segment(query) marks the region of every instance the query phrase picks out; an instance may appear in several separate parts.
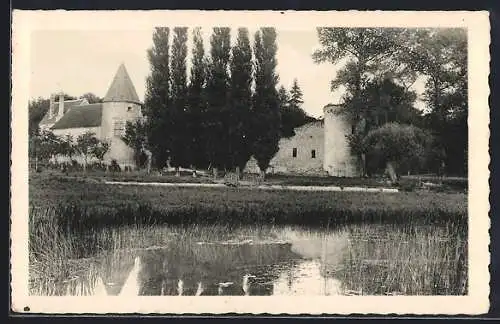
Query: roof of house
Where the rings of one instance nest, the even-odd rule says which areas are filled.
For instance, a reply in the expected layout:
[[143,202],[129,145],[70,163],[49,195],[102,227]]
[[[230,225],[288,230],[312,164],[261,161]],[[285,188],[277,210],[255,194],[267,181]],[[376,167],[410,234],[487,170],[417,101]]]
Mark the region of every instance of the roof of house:
[[135,88],[123,63],[119,67],[113,80],[102,102],[130,102],[139,104],[141,103],[138,96]]
[[75,106],[66,113],[63,116],[52,128],[53,129],[85,128],[86,127],[97,127],[101,126],[102,115],[102,111],[103,103],[92,104],[79,106]]
[[[59,102],[53,102],[52,107],[48,107],[51,108],[53,112],[53,114],[50,119],[49,117],[49,113],[47,112],[44,117],[40,122],[40,124],[52,124],[56,122],[57,116],[59,109]],[[85,100],[86,99],[77,99],[75,100],[65,100],[64,103],[64,113],[65,113],[71,108],[75,106],[79,106],[83,104]]]

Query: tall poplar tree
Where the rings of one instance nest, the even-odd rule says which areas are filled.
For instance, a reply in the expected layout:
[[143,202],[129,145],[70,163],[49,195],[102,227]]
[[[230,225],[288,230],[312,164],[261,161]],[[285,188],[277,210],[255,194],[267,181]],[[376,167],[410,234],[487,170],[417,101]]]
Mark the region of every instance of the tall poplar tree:
[[171,87],[171,95],[172,105],[170,111],[170,127],[171,145],[170,149],[171,159],[171,165],[177,168],[181,166],[188,167],[190,160],[190,142],[188,130],[186,126],[187,119],[187,69],[186,65],[187,51],[187,27],[175,27],[174,32],[172,48],[171,71],[171,76],[172,80]]
[[231,47],[230,44],[230,28],[226,27],[214,27],[210,42],[211,44],[211,54],[209,66],[209,71],[207,83],[207,100],[208,106],[205,120],[206,122],[206,150],[210,163],[213,168],[215,175],[218,168],[225,168],[227,165],[227,131],[226,127],[228,123],[227,117],[229,86],[229,72],[228,74]]
[[254,50],[256,59],[255,66],[255,93],[253,97],[253,118],[254,122],[253,129],[255,133],[252,153],[256,160],[261,171],[261,176],[265,178],[265,172],[269,166],[270,161],[279,149],[278,145],[280,137],[280,129],[281,125],[278,93],[276,88],[278,81],[278,76],[275,71],[277,63],[276,55],[277,49],[276,39],[277,35],[275,29],[270,27],[262,28],[255,35],[255,39]]
[[147,83],[145,99],[144,112],[147,119],[147,135],[148,145],[152,153],[155,166],[160,168],[164,166],[168,158],[170,142],[169,130],[170,132],[168,110],[170,102],[170,82],[169,59],[169,35],[170,31],[168,27],[156,27],[153,35],[153,47],[148,50],[148,56],[151,72],[147,79]]
[[251,141],[252,137],[251,132],[250,115],[250,111],[252,103],[252,75],[253,71],[252,52],[247,28],[239,28],[236,43],[232,49],[232,54],[230,66],[231,73],[230,92],[230,103],[228,134],[229,139],[228,156],[230,167],[243,170],[251,155]]
[[208,167],[208,160],[206,152],[205,135],[205,127],[204,120],[207,108],[206,95],[207,64],[208,64],[204,48],[203,39],[201,33],[201,28],[198,27],[193,30],[192,64],[190,72],[190,81],[188,89],[188,99],[189,119],[187,125],[191,138],[191,161],[194,167],[199,168],[204,168]]

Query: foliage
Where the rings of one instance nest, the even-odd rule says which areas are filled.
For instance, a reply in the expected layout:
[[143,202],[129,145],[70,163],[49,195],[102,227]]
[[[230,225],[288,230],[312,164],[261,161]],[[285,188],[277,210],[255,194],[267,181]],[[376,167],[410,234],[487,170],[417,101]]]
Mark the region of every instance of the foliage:
[[53,133],[53,132],[45,130],[31,137],[29,144],[30,144],[29,150],[30,152],[30,156],[39,159],[43,160],[47,160],[58,154],[62,153],[62,149],[64,146],[64,141]]
[[188,106],[189,118],[186,126],[189,130],[191,137],[191,162],[195,167],[202,168],[208,167],[207,156],[205,152],[206,147],[205,136],[205,127],[204,120],[207,108],[206,96],[206,85],[208,69],[208,63],[205,54],[204,46],[200,27],[193,29],[193,38],[192,59],[190,78],[188,89]]
[[379,75],[384,75],[387,71],[379,70],[385,66],[384,61],[390,60],[393,53],[397,53],[400,49],[399,30],[390,28],[318,28],[317,31],[321,48],[313,54],[313,58],[317,63],[328,62],[336,64],[342,61],[346,62],[337,74],[337,78],[332,81],[331,85],[332,91],[343,85],[346,91],[342,101],[343,109],[341,112],[347,114],[354,123],[365,116],[365,107],[362,101],[362,92],[365,87],[367,82]]
[[366,121],[367,125],[365,132],[389,122],[407,123],[417,125],[420,123],[420,112],[413,106],[417,96],[414,91],[410,91],[403,87],[395,83],[393,79],[387,78],[380,80],[374,80],[368,83],[366,87],[363,91],[363,99],[367,110],[366,115]]
[[121,171],[121,167],[120,166],[115,159],[112,159],[110,164],[109,169],[112,172],[119,172]]
[[230,64],[231,78],[230,82],[228,128],[228,164],[231,169],[238,167],[243,170],[251,155],[251,145],[253,137],[251,123],[252,87],[253,75],[252,52],[247,28],[239,28],[236,43],[232,49],[232,54]]
[[[425,29],[359,28],[318,28],[318,36],[321,48],[312,55],[317,63],[326,62],[343,65],[331,85],[333,90],[343,86],[345,91],[340,112],[348,116],[352,123],[363,123],[362,134],[350,136],[359,138],[350,141],[357,142],[369,131],[388,121],[404,122],[427,128],[432,132],[445,154],[438,153],[445,158],[447,171],[463,175],[467,169],[467,39],[466,30],[457,28]],[[423,116],[412,107],[416,96],[409,89],[418,77],[425,79],[425,90],[423,98],[427,106],[426,115]]]
[[77,137],[76,142],[73,146],[74,151],[82,156],[84,160],[84,170],[86,170],[87,165],[90,159],[94,157],[102,161],[105,155],[109,149],[109,143],[102,141],[97,138],[93,132],[89,131],[82,134]]
[[297,79],[294,79],[293,85],[289,93],[282,85],[278,91],[278,96],[280,104],[281,124],[281,136],[287,138],[291,137],[295,135],[294,129],[317,119],[307,115],[300,105],[303,103],[302,96],[302,91],[299,86]]
[[105,154],[109,151],[110,145],[110,143],[106,141],[98,141],[91,149],[91,154],[95,157],[102,163],[104,159]]
[[148,50],[148,57],[151,69],[150,75],[148,76],[147,81],[144,110],[147,123],[147,135],[148,143],[154,158],[154,162],[156,166],[161,168],[165,165],[169,155],[170,139],[169,133],[170,127],[169,109],[171,100],[170,83],[169,40],[170,29],[167,27],[156,27],[153,36],[153,47]]
[[278,145],[280,137],[280,126],[281,126],[279,101],[276,87],[278,82],[278,76],[275,71],[277,63],[276,56],[277,47],[276,42],[276,32],[274,28],[261,28],[255,35],[254,51],[256,60],[255,63],[255,92],[253,98],[253,119],[255,122],[253,126],[255,136],[254,137],[252,152],[263,175],[267,169],[271,160],[278,150]]
[[207,101],[208,105],[205,119],[206,151],[210,164],[215,168],[225,168],[227,166],[227,147],[224,143],[228,143],[227,133],[228,119],[228,110],[229,88],[230,77],[228,72],[229,68],[230,54],[231,49],[230,42],[230,28],[226,27],[214,27],[210,40],[211,46],[211,51],[206,89],[207,93]]
[[412,35],[415,43],[409,50],[408,59],[413,68],[426,77],[424,99],[429,109],[428,113],[425,117],[428,126],[439,139],[446,152],[446,163],[448,171],[452,173],[463,174],[467,172],[467,155],[468,137],[467,118],[468,114],[467,51],[467,34],[465,29],[455,28],[445,28],[436,30],[419,30]]
[[142,120],[139,119],[132,123],[130,121],[126,123],[125,134],[122,139],[126,144],[134,150],[134,160],[138,168],[143,167],[145,162],[143,156],[144,150],[147,149],[147,134],[146,123]]
[[187,95],[188,91],[187,86],[187,69],[186,65],[187,49],[187,27],[175,27],[172,46],[170,75],[171,77],[171,106],[169,109],[169,120],[170,164],[174,167],[188,167],[190,158],[191,145],[189,130],[186,126],[187,120]]
[[424,168],[432,152],[433,142],[432,136],[427,132],[412,125],[408,125],[395,123],[388,123],[380,127],[369,132],[363,140],[362,145],[366,154],[371,157],[372,161],[377,161],[379,167],[385,167],[387,163],[391,162],[396,164],[399,171],[404,170],[417,170]]
[[89,92],[87,93],[86,93],[79,97],[82,99],[86,99],[87,100],[89,104],[100,103],[104,102],[103,101],[103,98],[101,98],[94,94],[94,93]]
[[292,88],[290,90],[290,95],[289,104],[290,106],[300,108],[303,103],[303,95],[302,91],[299,86],[297,78],[295,78],[293,82]]
[[39,98],[30,101],[28,106],[29,128],[29,137],[33,136],[37,134],[39,130],[38,128],[40,122],[47,113],[49,109],[50,99]]

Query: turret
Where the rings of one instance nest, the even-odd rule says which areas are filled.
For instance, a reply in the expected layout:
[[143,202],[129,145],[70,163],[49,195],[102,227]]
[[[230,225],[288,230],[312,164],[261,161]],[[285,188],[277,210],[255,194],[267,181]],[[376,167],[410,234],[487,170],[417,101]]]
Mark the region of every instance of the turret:
[[125,132],[125,126],[128,121],[132,122],[142,117],[141,108],[141,104],[134,86],[124,64],[121,64],[118,69],[103,100],[102,121],[102,137],[112,142],[111,147],[106,159],[110,161],[114,159],[122,166],[134,166],[133,149],[129,147],[123,142],[122,137]]
[[346,136],[353,132],[351,125],[344,115],[338,114],[339,105],[330,104],[324,107],[324,157],[323,168],[330,176],[350,177],[359,176],[359,171],[357,165],[356,159],[351,153],[350,147]]

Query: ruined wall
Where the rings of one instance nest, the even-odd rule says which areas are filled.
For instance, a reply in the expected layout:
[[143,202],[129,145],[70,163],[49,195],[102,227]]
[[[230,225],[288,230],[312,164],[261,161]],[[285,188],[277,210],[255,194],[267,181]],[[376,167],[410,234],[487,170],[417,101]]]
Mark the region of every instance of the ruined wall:
[[324,106],[324,161],[323,168],[330,176],[351,177],[360,176],[359,168],[356,159],[350,152],[350,148],[346,136],[352,132],[352,128],[349,122],[343,116],[335,113],[339,106],[331,105]]
[[[267,173],[299,174],[309,174],[320,175],[324,174],[323,166],[324,152],[324,133],[322,121],[318,121],[307,124],[295,129],[295,136],[281,139],[279,143],[279,150],[271,161]],[[258,173],[259,169],[256,161],[252,158],[247,164],[245,171],[251,173]]]

